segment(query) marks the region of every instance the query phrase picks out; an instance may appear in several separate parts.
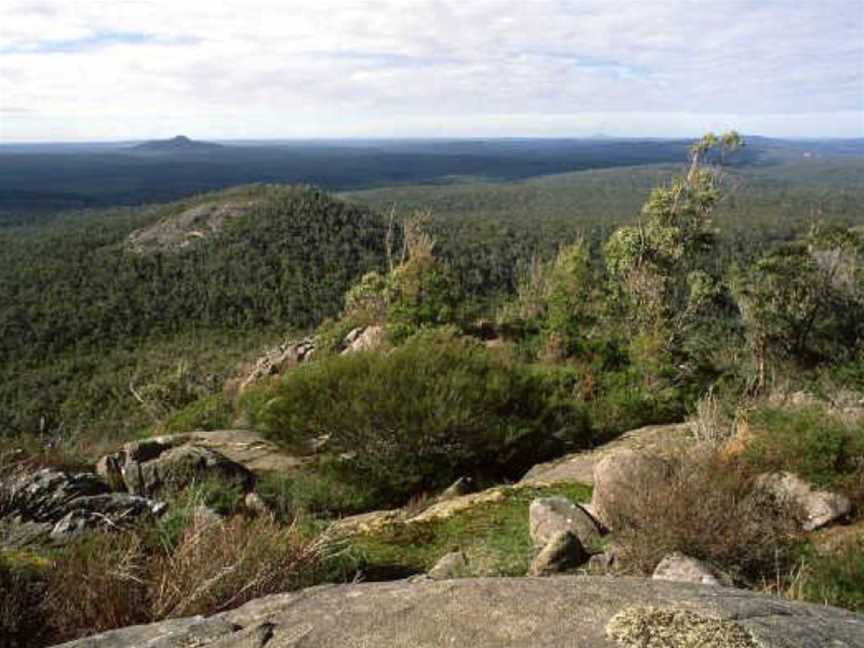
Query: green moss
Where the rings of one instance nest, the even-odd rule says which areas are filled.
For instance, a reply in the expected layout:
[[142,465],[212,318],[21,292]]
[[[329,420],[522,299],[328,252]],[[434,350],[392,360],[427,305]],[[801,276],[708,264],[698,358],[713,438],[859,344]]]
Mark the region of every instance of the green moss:
[[590,499],[591,489],[578,483],[542,488],[517,488],[505,490],[503,501],[483,503],[446,518],[409,524],[394,525],[383,531],[356,536],[350,539],[349,550],[357,562],[357,567],[369,578],[427,572],[444,554],[461,549],[469,559],[465,576],[524,576],[535,553],[528,529],[528,508],[533,498],[561,495],[579,503]]

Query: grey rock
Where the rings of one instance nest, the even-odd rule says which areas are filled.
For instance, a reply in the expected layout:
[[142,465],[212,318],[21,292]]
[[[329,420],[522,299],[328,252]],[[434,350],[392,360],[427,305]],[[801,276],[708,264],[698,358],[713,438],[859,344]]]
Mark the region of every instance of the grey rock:
[[605,457],[596,464],[593,477],[594,483],[591,505],[599,521],[606,527],[615,530],[615,515],[618,509],[618,504],[628,503],[635,494],[650,489],[663,489],[670,473],[669,464],[662,458],[649,454],[628,449],[622,449]]
[[247,492],[251,490],[255,481],[253,473],[243,466],[212,449],[189,441],[183,434],[171,437],[161,437],[125,444],[122,449],[101,459],[97,465],[97,472],[108,481],[122,486],[130,493],[138,495],[149,495],[180,490],[195,481],[212,478],[234,485]]
[[[607,627],[614,616],[638,606],[680,611],[735,623],[749,633],[760,648],[864,648],[864,616],[828,606],[801,604],[749,591],[627,577],[563,576],[552,578],[471,578],[442,581],[418,580],[317,587],[294,593],[279,594],[259,599],[213,618],[247,630],[271,623],[273,636],[265,646],[277,648],[339,648],[382,647],[438,648],[448,646],[479,648],[622,648],[607,635]],[[166,635],[165,624],[180,624],[178,620],[112,632],[110,644],[101,635],[66,646],[101,648],[128,648],[159,645],[147,642]],[[217,638],[219,648],[242,648],[241,631]]]
[[601,533],[598,525],[588,512],[565,497],[549,497],[533,499],[529,507],[529,531],[535,547],[539,549],[545,547],[553,537],[562,532],[568,531],[574,534],[584,546],[591,548],[599,546],[601,539]]
[[649,426],[630,431],[605,444],[591,450],[581,451],[532,467],[520,480],[520,485],[539,486],[563,483],[578,483],[589,485],[594,484],[594,470],[597,464],[606,457],[624,449],[664,457],[675,456],[694,442],[689,424],[682,424]]
[[91,530],[110,528],[130,523],[140,518],[160,515],[164,510],[164,504],[140,496],[111,492],[107,484],[92,473],[71,473],[50,469],[44,469],[31,473],[21,473],[4,482],[3,488],[8,494],[0,524],[0,544],[19,547],[39,542],[60,545]]
[[851,511],[852,507],[850,499],[842,494],[816,490],[808,483],[793,473],[787,472],[779,472],[760,475],[757,479],[757,484],[763,489],[782,502],[790,505],[800,513],[800,524],[805,531],[812,531],[847,517]]
[[270,508],[257,492],[252,491],[247,494],[244,499],[244,505],[247,510],[259,515],[266,515],[271,513]]
[[443,501],[466,495],[475,492],[476,488],[472,479],[467,477],[461,477],[456,480],[437,497],[437,501]]
[[310,360],[316,348],[314,339],[306,337],[306,339],[287,342],[275,347],[265,350],[261,356],[255,361],[253,369],[240,382],[239,389],[241,393],[254,383],[268,376],[279,374],[300,364]]
[[676,552],[664,557],[654,570],[652,578],[656,580],[663,580],[677,582],[695,583],[696,584],[732,587],[732,581],[728,576],[712,569],[704,562],[683,554]]
[[428,576],[435,580],[442,580],[462,577],[465,575],[468,565],[467,559],[464,553],[460,551],[456,551],[447,554],[437,561],[435,565],[428,571]]
[[557,532],[551,537],[546,545],[535,558],[529,568],[528,575],[533,576],[544,576],[563,573],[581,566],[589,560],[590,556],[576,535],[567,530]]
[[[220,639],[234,635],[240,627],[224,619],[214,618],[206,619],[198,616],[184,619],[172,619],[153,624],[136,626],[111,631],[94,636],[61,644],[64,648],[162,648],[194,648],[217,645]],[[242,644],[229,643],[224,645],[239,648]]]
[[586,565],[586,569],[589,574],[596,575],[611,575],[615,573],[618,566],[619,561],[618,550],[614,545],[608,547],[602,552],[592,555]]
[[345,339],[345,347],[343,354],[354,353],[364,351],[374,351],[382,346],[384,339],[384,330],[382,326],[377,325],[373,325],[367,327],[360,332],[355,329],[351,333],[358,332],[351,340]]

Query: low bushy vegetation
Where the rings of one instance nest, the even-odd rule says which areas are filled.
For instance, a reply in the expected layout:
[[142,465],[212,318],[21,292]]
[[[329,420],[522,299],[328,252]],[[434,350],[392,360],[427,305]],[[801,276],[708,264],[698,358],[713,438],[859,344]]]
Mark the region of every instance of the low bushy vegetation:
[[757,470],[789,470],[818,486],[844,491],[859,497],[864,496],[864,419],[845,420],[842,416],[827,411],[825,406],[811,405],[800,407],[763,406],[753,411],[747,417],[749,439],[747,443],[745,457]]
[[254,423],[275,440],[290,444],[326,435],[331,452],[343,456],[342,471],[348,480],[370,483],[380,490],[382,502],[397,502],[417,492],[445,486],[461,475],[475,475],[482,479],[520,476],[528,467],[565,449],[586,443],[588,430],[584,413],[554,382],[483,347],[480,343],[446,330],[421,332],[388,354],[360,353],[321,360],[289,373],[277,386],[249,400]]
[[816,551],[811,548],[802,559],[799,569],[785,593],[788,597],[809,602],[840,607],[864,613],[864,537],[860,537],[856,540],[846,543],[831,551]]
[[47,645],[115,628],[177,617],[214,614],[268,594],[289,591],[321,581],[331,551],[326,536],[309,536],[295,524],[283,525],[267,517],[249,519],[237,515],[220,522],[205,515],[192,515],[173,542],[168,542],[162,526],[93,535],[56,552],[37,566],[14,566],[0,555],[0,646],[14,646],[17,637],[25,646]]
[[651,487],[632,491],[625,500],[615,502],[615,519],[611,522],[625,569],[641,574],[650,574],[665,555],[677,552],[702,560],[732,577],[740,585],[756,586],[794,565],[796,541],[795,512],[787,510],[757,488],[754,481],[755,475],[744,462],[729,460],[707,448],[680,456],[672,463],[669,478],[659,484],[653,478]]

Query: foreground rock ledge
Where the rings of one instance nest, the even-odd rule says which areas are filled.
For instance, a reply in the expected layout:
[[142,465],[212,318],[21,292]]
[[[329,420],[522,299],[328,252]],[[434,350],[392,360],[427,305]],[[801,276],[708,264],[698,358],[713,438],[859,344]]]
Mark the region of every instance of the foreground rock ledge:
[[253,601],[233,611],[208,618],[183,619],[114,631],[63,645],[93,648],[177,648],[184,646],[295,648],[437,648],[448,646],[479,648],[613,648],[623,646],[607,636],[607,625],[615,615],[630,608],[643,606],[677,610],[727,621],[751,634],[755,644],[767,648],[864,648],[864,616],[831,607],[794,603],[747,591],[636,578],[565,576],[550,578],[492,578],[439,581],[404,581],[317,587],[291,594],[279,594]]

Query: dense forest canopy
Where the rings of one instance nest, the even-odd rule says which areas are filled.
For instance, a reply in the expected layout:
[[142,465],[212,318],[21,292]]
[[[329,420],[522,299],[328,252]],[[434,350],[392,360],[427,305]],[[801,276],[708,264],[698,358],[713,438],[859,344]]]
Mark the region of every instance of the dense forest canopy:
[[[621,142],[595,142],[584,162],[602,165],[590,156],[608,155],[617,168],[595,169],[510,182],[404,185],[347,193],[337,199],[313,188],[259,185],[196,196],[163,206],[70,211],[8,212],[0,234],[0,358],[2,373],[0,428],[4,434],[59,431],[111,436],[113,427],[137,429],[152,422],[130,394],[129,386],[169,380],[181,359],[205,392],[224,380],[241,353],[339,314],[344,292],[361,274],[385,267],[385,237],[391,224],[418,210],[427,212],[424,225],[436,241],[435,252],[448,266],[464,297],[459,307],[465,317],[492,318],[500,303],[514,293],[534,260],[551,258],[562,244],[584,239],[597,265],[602,245],[617,225],[632,222],[653,186],[661,186],[682,169],[683,145],[646,142],[620,156]],[[814,160],[789,145],[773,151],[762,142],[758,164],[737,164],[723,172],[723,195],[712,217],[719,239],[710,261],[718,274],[734,263],[748,265],[771,247],[803,236],[813,224],[852,226],[864,223],[864,164],[845,149],[828,147]],[[240,201],[255,203],[246,216],[225,221],[224,228],[180,250],[135,251],[129,236],[166,222],[179,222],[191,209]],[[392,143],[385,155],[415,155],[449,165],[454,156],[480,164],[479,152],[523,162],[553,152],[552,159],[572,158],[573,142]],[[361,162],[371,148],[327,146],[329,160]],[[647,151],[679,162],[624,167]],[[149,154],[146,161],[161,173],[173,163]],[[426,177],[427,167],[408,165],[409,177]],[[134,351],[147,348],[151,362]],[[493,176],[505,167],[485,167]]]

